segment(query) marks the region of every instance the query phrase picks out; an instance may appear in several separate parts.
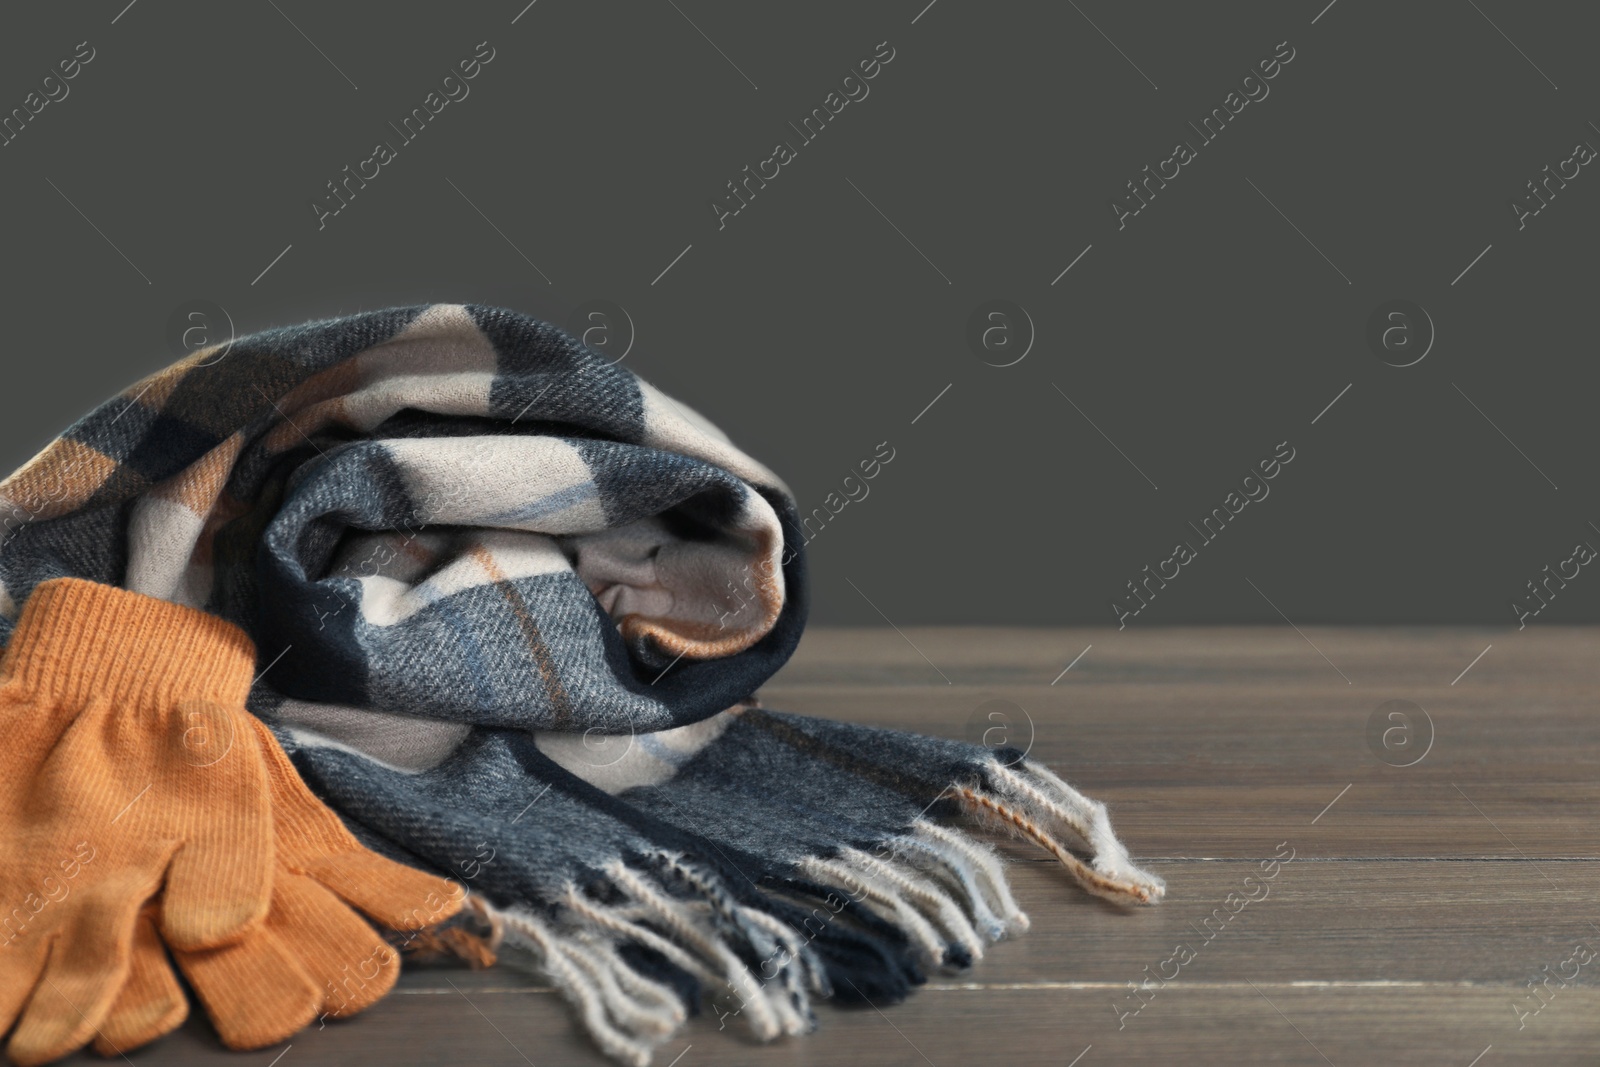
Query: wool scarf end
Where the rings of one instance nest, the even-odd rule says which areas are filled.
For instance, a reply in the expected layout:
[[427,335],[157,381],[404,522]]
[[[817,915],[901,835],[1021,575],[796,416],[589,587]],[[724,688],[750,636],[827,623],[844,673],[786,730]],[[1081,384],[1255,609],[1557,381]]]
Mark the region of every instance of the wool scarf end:
[[[726,1026],[741,1019],[762,1043],[816,1029],[815,999],[876,1003],[898,1001],[929,973],[963,973],[983,957],[986,945],[1027,931],[1030,922],[1013,895],[1000,854],[966,827],[920,816],[900,833],[800,859],[794,879],[764,879],[761,901],[733,894],[721,875],[678,853],[664,852],[608,863],[597,878],[570,883],[558,903],[542,911],[523,906],[499,908],[475,893],[467,910],[495,932],[487,939],[508,963],[540,974],[552,983],[600,1049],[618,1062],[646,1067],[655,1049],[673,1039],[690,1016],[709,1010]],[[1163,879],[1136,866],[1110,827],[1108,810],[1038,764],[992,758],[974,768],[973,784],[952,784],[945,793],[969,824],[1027,840],[1057,858],[1073,881],[1090,894],[1123,905],[1156,904],[1165,892]],[[886,981],[885,964],[910,976],[899,988]],[[667,980],[670,972],[691,981]]]

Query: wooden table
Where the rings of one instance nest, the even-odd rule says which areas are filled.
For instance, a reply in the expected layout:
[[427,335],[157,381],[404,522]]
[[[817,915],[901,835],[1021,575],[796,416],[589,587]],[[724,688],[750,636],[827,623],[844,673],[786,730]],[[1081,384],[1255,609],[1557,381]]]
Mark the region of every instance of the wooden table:
[[[1021,939],[996,945],[969,974],[936,977],[907,1003],[880,1011],[823,1009],[819,1033],[765,1048],[702,1017],[657,1056],[658,1067],[896,1064],[912,1065],[1299,1064],[1559,1065],[1600,1063],[1600,715],[1600,632],[1593,629],[1155,628],[1121,630],[813,629],[790,665],[762,693],[766,706],[958,737],[986,700],[1008,701],[1018,743],[1091,795],[1108,802],[1122,840],[1170,885],[1163,905],[1129,913],[1086,897],[1042,853],[1007,844],[1015,890],[1034,925]],[[547,985],[506,970],[413,970],[393,995],[356,1020],[298,1034],[289,1046],[246,1055],[222,1052],[203,1020],[131,1057],[135,1063],[318,1064],[602,1064]],[[1410,701],[1426,713],[1402,720],[1369,721],[1388,701]],[[1129,989],[1146,971],[1177,977],[1137,998]],[[1262,881],[1260,860],[1292,850],[1293,858]],[[1194,954],[1181,968],[1167,962],[1181,942]]]

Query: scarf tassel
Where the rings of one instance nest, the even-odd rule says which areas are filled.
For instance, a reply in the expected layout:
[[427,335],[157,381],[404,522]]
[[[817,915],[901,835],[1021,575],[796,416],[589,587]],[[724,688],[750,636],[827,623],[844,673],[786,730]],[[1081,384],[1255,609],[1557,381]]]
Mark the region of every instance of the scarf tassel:
[[[767,879],[763,895],[734,894],[717,874],[676,853],[663,852],[611,862],[585,885],[570,884],[548,916],[520,907],[500,909],[475,896],[472,907],[494,932],[493,946],[517,951],[553,982],[601,1050],[617,1061],[639,1067],[697,1011],[699,995],[708,994],[724,1026],[731,1015],[741,1015],[760,1042],[815,1030],[814,997],[873,1003],[873,993],[897,1001],[929,971],[962,971],[982,957],[985,945],[1025,931],[1030,921],[1017,904],[996,850],[961,830],[919,817],[903,832],[867,848],[850,846],[800,860],[795,879]],[[992,759],[977,767],[976,781],[948,790],[960,810],[985,828],[1001,830],[1045,848],[1091,894],[1123,905],[1156,903],[1165,892],[1163,880],[1137,867],[1111,829],[1108,810],[1038,764]],[[824,902],[807,911],[801,900]]]
[[811,996],[831,993],[826,966],[798,932],[776,917],[740,901],[714,876],[674,854],[661,853],[632,862],[616,861],[604,867],[600,881],[582,887],[569,882],[559,906],[548,919],[521,907],[499,909],[477,897],[477,904],[504,933],[502,947],[528,956],[569,1002],[600,1049],[619,1062],[644,1067],[653,1049],[670,1038],[698,1005],[686,1001],[684,986],[647,973],[637,949],[646,949],[671,968],[695,979],[692,990],[728,990],[758,1040],[803,1034],[816,1028]]
[[[1113,830],[1106,805],[1082,794],[1045,767],[1025,760],[1013,767],[992,759],[983,769],[989,787],[986,791],[958,785],[954,790],[960,808],[981,825],[1036,843],[1057,858],[1080,887],[1092,895],[1123,905],[1157,904],[1166,893],[1163,879],[1136,866]],[[1087,849],[1092,859],[1087,864],[1070,850],[1069,841]]]

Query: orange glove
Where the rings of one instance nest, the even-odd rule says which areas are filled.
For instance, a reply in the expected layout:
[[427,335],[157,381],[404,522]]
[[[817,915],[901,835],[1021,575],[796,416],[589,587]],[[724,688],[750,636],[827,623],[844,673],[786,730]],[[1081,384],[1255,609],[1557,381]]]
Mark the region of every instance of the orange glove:
[[[390,930],[418,930],[446,920],[460,910],[464,895],[456,884],[388,860],[364,848],[306,786],[266,726],[250,718],[268,769],[277,857],[272,904],[265,926],[231,946],[200,952],[174,951],[177,963],[199,997],[225,1045],[243,1051],[279,1043],[320,1015],[335,1018],[354,1015],[390,991],[399,973],[399,953],[351,909],[351,904]],[[187,1013],[184,997],[160,944],[152,937],[137,941],[133,973],[103,1024],[94,1048],[105,1055],[116,1055],[147,1043],[179,1026]]]
[[243,703],[254,671],[254,649],[243,631],[212,615],[76,578],[42,582],[26,603],[0,666],[0,848],[7,861],[0,868],[0,1028],[15,1026],[8,1052],[23,1067],[57,1058],[89,1042],[128,978],[135,943],[151,944],[153,928],[139,925],[140,908],[164,886],[159,932],[167,944],[192,952],[228,944],[263,924],[272,895],[273,853],[267,770]]

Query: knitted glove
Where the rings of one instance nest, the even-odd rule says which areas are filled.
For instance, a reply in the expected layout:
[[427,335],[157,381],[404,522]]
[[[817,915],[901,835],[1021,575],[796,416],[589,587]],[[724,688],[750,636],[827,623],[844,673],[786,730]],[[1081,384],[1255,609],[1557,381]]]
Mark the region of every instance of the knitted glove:
[[[347,905],[352,905],[392,930],[418,930],[445,920],[460,910],[463,895],[455,884],[393,862],[363,848],[334,814],[312,795],[266,726],[251,718],[269,775],[278,860],[267,924],[232,946],[201,952],[175,951],[176,962],[198,995],[225,1046],[246,1051],[279,1043],[320,1015],[335,1018],[353,1015],[377,1001],[391,989],[399,973],[399,954]],[[159,942],[143,938],[136,946],[134,971],[102,1026],[94,1048],[105,1055],[116,1055],[140,1046],[178,1027],[187,1012],[184,997]]]
[[[188,1014],[187,998],[168,962],[157,931],[158,907],[152,902],[144,907],[137,921],[128,976],[96,1034],[94,1049],[105,1056],[115,1056],[175,1029],[184,1022]],[[263,990],[262,997],[270,997],[273,991]]]
[[243,704],[254,670],[254,649],[245,634],[219,618],[153,598],[73,578],[42,582],[26,603],[0,666],[0,850],[0,1029],[15,1025],[8,1052],[23,1067],[64,1055],[90,1040],[128,977],[135,942],[151,944],[153,928],[138,925],[141,906],[165,885],[159,932],[168,944],[191,951],[227,944],[263,922],[270,902],[273,856],[267,770]]

